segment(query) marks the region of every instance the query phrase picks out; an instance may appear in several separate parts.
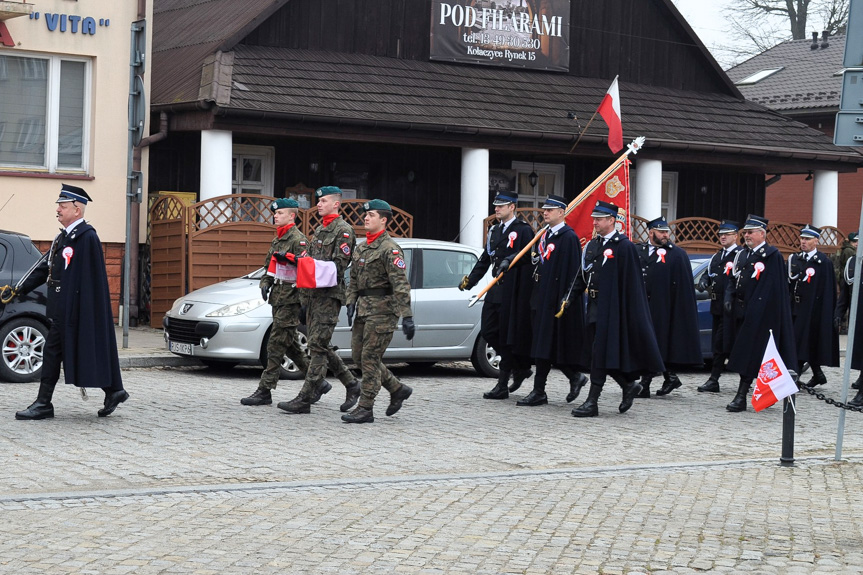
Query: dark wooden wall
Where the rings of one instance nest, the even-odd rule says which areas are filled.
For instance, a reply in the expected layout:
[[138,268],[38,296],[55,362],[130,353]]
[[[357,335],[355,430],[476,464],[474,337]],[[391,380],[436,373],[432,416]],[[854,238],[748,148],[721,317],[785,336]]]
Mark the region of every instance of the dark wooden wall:
[[[697,91],[730,93],[721,78],[666,5],[671,0],[571,0],[570,75],[610,79],[619,73],[621,81]],[[292,0],[243,40],[244,44],[354,53],[425,61],[429,60],[431,0]]]
[[677,217],[705,217],[719,220],[728,219],[743,221],[748,214],[765,215],[765,195],[764,176],[760,174],[720,172],[707,170],[693,171],[692,169],[678,172],[678,194]]

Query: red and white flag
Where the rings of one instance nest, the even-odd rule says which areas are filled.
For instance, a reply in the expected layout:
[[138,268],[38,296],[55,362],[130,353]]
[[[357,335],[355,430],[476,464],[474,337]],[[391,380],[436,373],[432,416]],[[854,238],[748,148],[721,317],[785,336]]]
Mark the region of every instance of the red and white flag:
[[337,284],[337,271],[335,262],[316,260],[310,257],[305,257],[297,259],[297,280],[296,285],[300,288],[321,288],[332,287]]
[[622,164],[613,172],[589,195],[585,198],[566,215],[565,221],[576,233],[581,240],[583,248],[593,235],[593,221],[590,215],[598,200],[613,203],[621,209],[616,219],[616,229],[631,238],[629,165],[631,162],[627,159],[623,159]]
[[760,411],[769,407],[782,399],[790,396],[797,392],[798,388],[778,352],[771,329],[769,340],[763,358],[757,381],[752,396],[751,402],[755,411]]
[[623,148],[622,121],[619,92],[618,87],[618,79],[616,76],[600,105],[598,111],[609,128],[608,145],[611,151],[616,154]]

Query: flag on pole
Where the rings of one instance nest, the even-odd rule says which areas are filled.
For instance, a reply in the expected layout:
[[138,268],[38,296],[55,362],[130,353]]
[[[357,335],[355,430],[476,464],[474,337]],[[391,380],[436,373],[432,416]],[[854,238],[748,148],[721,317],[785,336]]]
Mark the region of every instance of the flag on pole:
[[622,123],[618,85],[618,79],[616,76],[597,110],[609,128],[608,145],[611,151],[615,154],[623,148]]
[[751,402],[755,411],[760,411],[769,407],[782,399],[790,396],[797,392],[798,388],[778,352],[771,329],[769,340],[763,358],[761,366],[752,396]]
[[585,198],[566,215],[565,221],[576,233],[582,242],[582,247],[590,240],[593,234],[593,223],[590,215],[598,200],[616,204],[620,210],[617,217],[616,224],[617,230],[631,238],[630,201],[629,159],[624,158],[620,166],[600,183],[592,193]]
[[300,288],[319,288],[332,287],[337,284],[337,271],[335,262],[316,260],[310,257],[305,257],[297,259],[297,280],[296,285]]

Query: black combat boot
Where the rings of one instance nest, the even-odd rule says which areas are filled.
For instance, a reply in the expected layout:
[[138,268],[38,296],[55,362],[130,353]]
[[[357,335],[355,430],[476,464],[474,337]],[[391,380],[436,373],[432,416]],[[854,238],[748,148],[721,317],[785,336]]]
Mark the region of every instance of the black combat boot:
[[54,410],[51,401],[54,389],[54,385],[49,385],[41,382],[36,401],[30,405],[27,409],[16,412],[15,418],[19,420],[34,420],[45,419],[54,417]]
[[310,407],[311,403],[308,398],[301,393],[292,400],[285,402],[281,402],[277,404],[277,407],[289,413],[296,414],[310,414]]
[[519,389],[524,381],[528,378],[533,374],[532,370],[528,368],[523,369],[517,369],[513,370],[513,383],[509,387],[509,392],[513,392]]
[[811,365],[813,375],[805,385],[807,387],[814,387],[819,385],[823,385],[827,383],[827,378],[820,366]]
[[726,407],[727,411],[732,412],[741,412],[746,411],[747,396],[752,382],[752,380],[741,378],[737,392],[734,398]]
[[664,381],[662,387],[656,391],[655,396],[663,396],[668,394],[672,391],[682,386],[682,384],[677,375],[671,372],[666,372]]
[[524,398],[517,401],[516,406],[536,406],[548,404],[548,401],[545,389],[548,372],[538,368],[537,370],[537,374],[534,378],[533,390]]
[[342,413],[346,412],[356,405],[361,393],[361,382],[355,379],[346,387],[346,395],[345,402],[339,406]]
[[619,412],[624,413],[630,409],[635,398],[638,397],[642,389],[642,385],[637,381],[618,383],[621,385],[623,397],[621,402],[619,405]]
[[643,375],[640,381],[641,389],[637,396],[639,398],[650,398],[651,394],[650,389],[650,385],[652,381],[653,377],[652,375]]
[[598,400],[602,391],[602,386],[594,383],[591,383],[586,401],[578,407],[572,410],[572,416],[581,418],[588,417],[594,417],[598,416]]
[[704,392],[719,393],[720,389],[718,380],[711,376],[705,383],[697,388],[697,392]]
[[332,385],[325,379],[322,379],[317,385],[311,394],[309,400],[310,404],[317,403],[323,395],[327,393],[332,389]]
[[123,389],[110,391],[105,392],[104,408],[98,410],[97,413],[98,417],[106,417],[115,411],[118,406],[129,398],[129,394]]
[[249,396],[241,399],[241,404],[251,406],[264,405],[268,405],[272,404],[272,399],[270,389],[261,388],[259,387]]
[[582,389],[588,382],[588,378],[583,373],[568,369],[563,369],[564,373],[569,380],[570,390],[566,397],[566,402],[570,403],[576,399]]
[[390,403],[385,412],[386,416],[392,416],[401,409],[403,402],[411,396],[412,392],[412,388],[402,383],[401,387],[391,394]]
[[501,369],[497,383],[493,389],[483,394],[483,398],[486,399],[500,400],[509,398],[509,394],[507,385],[511,372],[503,370]]
[[373,409],[371,408],[366,408],[362,406],[357,406],[352,412],[342,415],[341,418],[345,423],[369,423],[374,422]]

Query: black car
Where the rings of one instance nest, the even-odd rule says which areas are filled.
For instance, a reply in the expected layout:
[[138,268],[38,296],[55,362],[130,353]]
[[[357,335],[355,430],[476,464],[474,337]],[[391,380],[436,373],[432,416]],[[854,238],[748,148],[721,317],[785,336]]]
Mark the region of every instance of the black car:
[[[700,333],[700,345],[704,359],[712,359],[712,318],[710,312],[710,298],[708,292],[699,290],[696,286],[697,310],[697,316]],[[699,254],[690,254],[690,261],[692,268],[694,284],[697,286],[701,277],[707,270],[711,256]]]
[[[46,286],[43,285],[22,297],[16,297],[6,304],[0,303],[0,346],[2,346],[2,358],[0,358],[0,381],[13,382],[23,382],[36,381],[40,378],[45,341],[48,331],[48,320],[46,316]],[[19,233],[0,230],[0,287],[11,286],[3,291],[4,297],[42,256],[40,252],[28,236]]]

